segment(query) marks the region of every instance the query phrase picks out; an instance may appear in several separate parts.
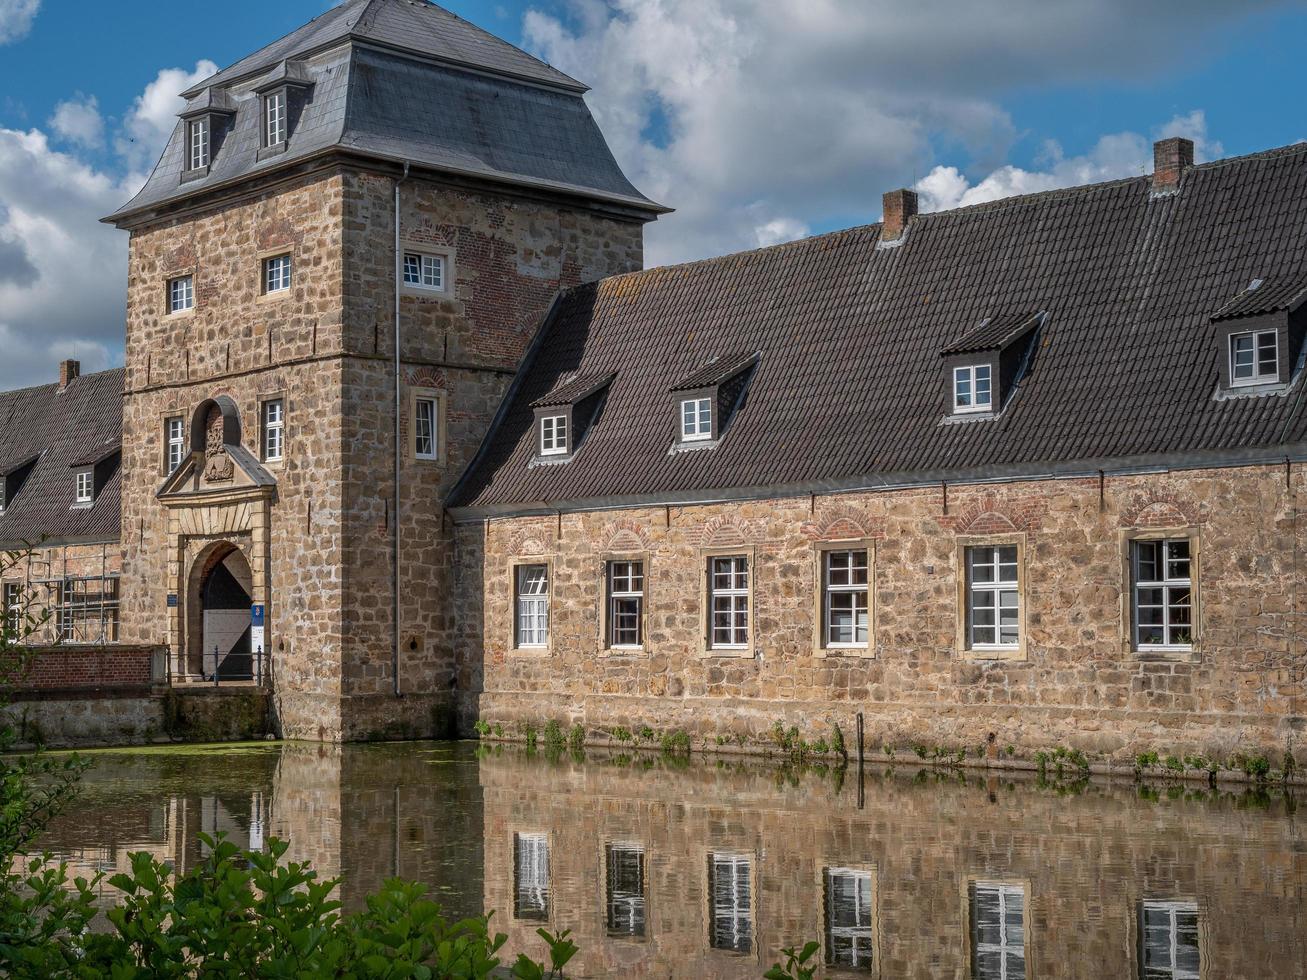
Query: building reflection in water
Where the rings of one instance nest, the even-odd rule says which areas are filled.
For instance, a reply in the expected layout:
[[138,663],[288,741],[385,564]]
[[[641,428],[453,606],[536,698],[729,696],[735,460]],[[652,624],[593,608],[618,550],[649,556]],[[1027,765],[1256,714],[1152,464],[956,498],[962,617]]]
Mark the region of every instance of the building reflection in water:
[[184,871],[201,859],[200,830],[260,848],[272,835],[290,841],[289,859],[311,861],[323,877],[342,877],[340,898],[350,912],[392,875],[425,882],[454,918],[494,908],[493,929],[509,934],[505,954],[546,954],[536,929],[569,930],[581,950],[568,969],[577,977],[756,979],[788,946],[818,940],[825,976],[973,980],[1062,977],[1186,980],[1307,976],[1307,938],[1301,929],[1307,897],[1307,857],[1294,809],[1280,798],[1157,799],[1126,785],[1091,784],[1076,796],[1011,777],[914,778],[911,771],[869,773],[860,794],[854,778],[780,772],[763,764],[668,763],[592,753],[584,762],[508,749],[477,756],[468,746],[403,745],[342,747],[291,744],[268,749],[98,757],[80,802],[53,826],[47,843],[79,873],[125,870],[129,851],[146,850]]

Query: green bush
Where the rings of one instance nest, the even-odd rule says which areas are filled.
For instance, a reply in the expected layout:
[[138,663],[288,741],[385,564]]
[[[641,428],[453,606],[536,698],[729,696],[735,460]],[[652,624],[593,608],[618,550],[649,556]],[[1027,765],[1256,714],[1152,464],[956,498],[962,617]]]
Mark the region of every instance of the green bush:
[[551,719],[546,725],[544,731],[544,738],[546,746],[553,748],[561,747],[565,741],[562,729],[558,721]]
[[573,753],[580,752],[584,745],[586,733],[585,727],[579,723],[574,725],[569,734],[568,741],[569,747]]
[[838,723],[832,723],[832,732],[830,744],[831,751],[845,759],[848,757],[845,741],[841,728]]
[[627,728],[619,726],[613,729],[611,734],[614,739],[620,742],[624,743],[632,741],[633,735]]
[[670,755],[682,754],[687,755],[691,752],[691,740],[688,734],[681,729],[662,734],[660,741],[661,750]]
[[474,729],[480,738],[484,738],[490,735],[492,729],[489,723],[479,718],[474,724]]
[[521,732],[529,750],[533,750],[536,748],[538,739],[538,731],[532,723],[528,722],[521,725]]

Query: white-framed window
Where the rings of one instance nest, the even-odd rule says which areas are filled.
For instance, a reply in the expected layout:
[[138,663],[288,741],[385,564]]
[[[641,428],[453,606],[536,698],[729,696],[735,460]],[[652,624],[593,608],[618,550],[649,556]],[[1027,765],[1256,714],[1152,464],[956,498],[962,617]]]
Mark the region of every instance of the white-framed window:
[[94,475],[92,469],[79,470],[76,474],[75,502],[79,504],[89,504],[93,502],[94,496]]
[[0,476],[0,514],[4,513],[7,503],[6,477]]
[[631,843],[614,843],[605,845],[606,887],[606,928],[608,936],[619,937],[643,938],[646,934],[645,855],[643,845]]
[[1278,381],[1278,336],[1276,330],[1267,330],[1232,334],[1229,338],[1231,385],[1263,384]]
[[444,291],[446,287],[446,256],[406,250],[403,254],[403,283],[408,286],[436,291]]
[[550,862],[548,838],[544,833],[521,833],[514,835],[515,918],[542,921],[549,918],[550,893]]
[[264,260],[264,291],[269,294],[287,290],[292,286],[292,257],[288,254],[268,258]]
[[1177,648],[1187,650],[1193,643],[1193,602],[1191,541],[1186,538],[1159,540],[1135,540],[1131,542],[1131,554],[1134,637],[1136,650]]
[[868,551],[864,549],[826,550],[822,555],[824,599],[823,604],[823,625],[824,645],[828,648],[867,648],[869,640],[869,602]]
[[1024,888],[1018,885],[978,882],[972,886],[972,977],[976,980],[1026,980],[1024,913],[1025,903]]
[[286,93],[282,91],[277,91],[264,96],[264,130],[265,146],[275,146],[284,142],[287,137],[287,114]]
[[873,969],[872,892],[872,880],[870,871],[842,868],[825,868],[824,883],[826,965],[863,972],[869,972]]
[[707,398],[681,400],[681,441],[701,441],[710,439],[712,434],[712,400]]
[[540,452],[541,456],[566,454],[568,447],[568,420],[566,415],[555,415],[553,416],[543,416],[540,421]]
[[437,422],[438,416],[438,399],[430,397],[417,397],[414,402],[414,450],[416,458],[424,460],[434,460],[438,458]]
[[644,562],[634,560],[616,560],[608,562],[608,640],[610,648],[640,648],[643,642]]
[[1016,544],[968,546],[965,551],[966,563],[967,633],[968,647],[973,650],[994,649],[1014,649],[1019,645],[1020,635],[1018,560],[1018,548]]
[[0,613],[3,617],[3,625],[6,632],[10,637],[18,637],[22,630],[25,620],[25,614],[21,584],[16,582],[5,582],[3,586],[2,604],[0,604]]
[[953,404],[955,413],[985,411],[990,410],[992,406],[992,389],[991,366],[986,364],[955,367],[953,373]]
[[713,557],[709,559],[710,622],[710,647],[718,649],[740,649],[749,645],[749,608],[750,602],[749,559],[747,555]]
[[1140,980],[1199,980],[1201,962],[1198,906],[1192,902],[1168,901],[1144,901],[1140,903],[1138,928],[1139,938],[1138,959]]
[[191,121],[188,125],[188,170],[197,170],[208,166],[210,162],[210,120],[204,117]]
[[744,954],[752,951],[752,878],[751,857],[745,855],[718,853],[714,852],[708,857],[709,897],[709,939],[711,948]]
[[172,278],[168,282],[169,313],[177,313],[194,309],[194,291],[193,276],[186,275]]
[[285,422],[284,401],[279,398],[266,400],[263,404],[262,420],[263,428],[263,445],[265,461],[279,461],[284,458],[285,448]]
[[165,420],[166,454],[166,462],[168,474],[174,472],[181,464],[185,456],[185,445],[184,420],[180,417],[172,417]]
[[516,646],[520,648],[533,647],[543,647],[548,644],[549,626],[549,568],[547,564],[526,564],[517,566],[515,574]]

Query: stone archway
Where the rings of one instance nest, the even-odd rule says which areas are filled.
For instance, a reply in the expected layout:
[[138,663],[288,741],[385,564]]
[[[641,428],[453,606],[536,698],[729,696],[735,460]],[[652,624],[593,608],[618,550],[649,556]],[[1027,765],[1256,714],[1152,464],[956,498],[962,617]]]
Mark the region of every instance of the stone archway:
[[212,681],[215,669],[220,680],[251,679],[255,673],[250,640],[251,610],[256,592],[254,578],[249,562],[239,546],[229,541],[219,541],[206,546],[192,563],[187,589],[188,653],[190,671]]

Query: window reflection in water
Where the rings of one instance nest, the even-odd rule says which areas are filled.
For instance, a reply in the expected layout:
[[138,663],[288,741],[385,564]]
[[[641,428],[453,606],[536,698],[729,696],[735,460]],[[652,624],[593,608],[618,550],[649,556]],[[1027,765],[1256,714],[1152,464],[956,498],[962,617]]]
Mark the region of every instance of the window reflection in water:
[[870,972],[873,966],[872,900],[872,879],[869,871],[842,868],[826,868],[824,874],[826,965]]
[[975,980],[1026,980],[1024,911],[1025,903],[1024,887],[1018,885],[978,882],[971,887],[972,975]]
[[752,888],[751,859],[747,855],[712,853],[708,858],[709,896],[709,939],[711,948],[749,954],[752,948],[753,931],[752,914]]
[[626,843],[608,844],[605,849],[606,867],[606,925],[609,936],[646,937],[645,876],[645,858],[643,845]]
[[549,915],[549,853],[547,835],[536,833],[514,835],[514,868],[515,892],[514,915],[519,919],[547,920]]
[[1139,974],[1142,980],[1197,980],[1200,975],[1200,962],[1198,912],[1197,905],[1192,902],[1160,901],[1143,901],[1139,909]]

